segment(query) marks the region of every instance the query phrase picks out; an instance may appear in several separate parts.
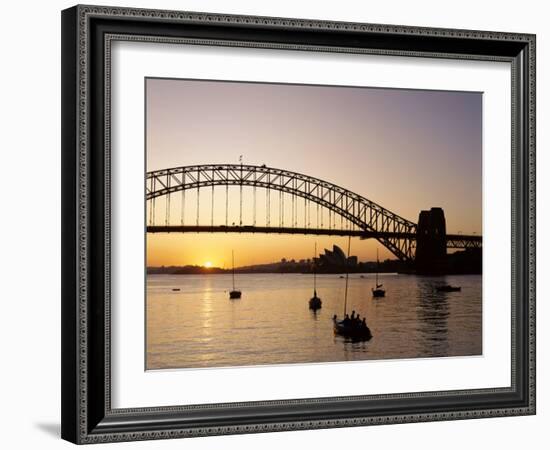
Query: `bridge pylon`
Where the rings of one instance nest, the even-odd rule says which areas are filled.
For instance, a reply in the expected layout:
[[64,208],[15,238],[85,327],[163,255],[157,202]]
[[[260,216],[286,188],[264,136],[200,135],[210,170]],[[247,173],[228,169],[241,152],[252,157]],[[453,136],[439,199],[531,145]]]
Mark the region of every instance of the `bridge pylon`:
[[422,274],[441,274],[446,272],[447,260],[447,247],[446,222],[443,209],[439,207],[434,207],[429,210],[424,210],[420,212],[418,221],[417,230],[415,264],[417,273]]

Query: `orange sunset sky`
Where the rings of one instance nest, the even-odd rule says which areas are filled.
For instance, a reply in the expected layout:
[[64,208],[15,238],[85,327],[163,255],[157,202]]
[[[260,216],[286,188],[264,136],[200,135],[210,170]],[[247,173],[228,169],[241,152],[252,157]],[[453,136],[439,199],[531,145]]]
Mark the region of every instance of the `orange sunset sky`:
[[[353,191],[412,221],[417,221],[420,210],[436,206],[444,208],[448,233],[482,234],[482,93],[362,88],[162,79],[146,79],[146,159],[148,171],[194,164],[238,163],[241,155],[245,164],[254,164],[295,171],[328,181]],[[147,234],[147,266],[194,264],[231,267],[231,249],[235,249],[236,266],[312,257],[315,241],[320,252],[334,244],[346,248],[348,238],[293,235],[241,234]],[[351,252],[362,261],[375,259],[378,246],[381,259],[395,257],[374,240],[361,241],[354,237]],[[212,217],[212,194],[209,187],[200,192],[200,224],[209,225]],[[225,187],[216,187],[214,193],[214,224],[225,223]],[[196,194],[189,191],[186,198],[185,217],[188,225],[197,223]],[[252,224],[252,187],[243,190],[244,224]],[[265,225],[265,190],[257,189],[257,225]],[[238,219],[238,187],[229,191],[230,223]],[[174,199],[171,204],[171,213],[180,225],[181,207]],[[159,198],[155,213],[162,218],[164,205]],[[326,225],[329,212],[321,210],[320,215]],[[278,192],[272,192],[272,201],[278,199]]]

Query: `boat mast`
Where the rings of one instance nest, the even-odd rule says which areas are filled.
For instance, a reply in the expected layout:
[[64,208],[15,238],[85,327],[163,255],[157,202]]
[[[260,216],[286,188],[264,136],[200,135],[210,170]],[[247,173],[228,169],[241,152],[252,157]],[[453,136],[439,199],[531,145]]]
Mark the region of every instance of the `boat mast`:
[[377,258],[376,275],[376,290],[378,287],[378,276],[379,266],[379,262],[378,247],[377,250]]
[[316,259],[317,250],[316,241],[314,244],[314,250],[313,267],[313,271],[314,289],[314,295],[316,298],[316,264],[315,257]]
[[349,269],[348,264],[350,252],[351,235],[349,235],[348,238],[347,258],[346,259],[346,272],[345,287],[345,291],[344,312],[344,319],[346,314],[347,308],[347,299],[348,289]]

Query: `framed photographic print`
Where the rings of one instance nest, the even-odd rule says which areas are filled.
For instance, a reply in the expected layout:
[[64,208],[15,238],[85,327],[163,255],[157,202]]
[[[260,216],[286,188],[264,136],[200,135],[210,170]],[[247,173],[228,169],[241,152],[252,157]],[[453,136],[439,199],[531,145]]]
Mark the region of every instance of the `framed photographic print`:
[[62,373],[62,437],[76,443],[88,443],[535,414],[535,35],[88,6],[76,6],[62,12],[62,184],[63,188]]

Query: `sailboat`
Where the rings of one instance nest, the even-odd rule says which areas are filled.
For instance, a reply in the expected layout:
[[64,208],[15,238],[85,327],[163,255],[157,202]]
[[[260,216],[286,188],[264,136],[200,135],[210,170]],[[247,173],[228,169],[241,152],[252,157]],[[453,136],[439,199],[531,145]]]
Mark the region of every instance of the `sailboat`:
[[385,297],[385,290],[381,287],[383,287],[383,284],[379,284],[378,281],[379,261],[378,252],[378,248],[377,251],[377,268],[376,275],[375,288],[372,288],[372,296],[375,297]]
[[322,303],[321,299],[317,296],[316,287],[316,263],[317,247],[315,242],[314,252],[313,267],[314,294],[313,296],[309,301],[309,309],[315,311],[321,308],[322,307]]
[[235,287],[235,274],[234,255],[234,251],[232,251],[232,283],[233,289],[230,291],[229,296],[230,299],[240,299],[242,294],[240,290],[236,290]]
[[[345,291],[344,300],[344,320],[338,320],[336,313],[333,317],[333,329],[335,334],[354,340],[370,340],[372,336],[371,332],[366,323],[366,319],[364,318],[360,321],[359,316],[350,318],[347,314],[347,300],[349,276],[348,264],[346,263]],[[348,238],[348,259],[350,254],[350,247],[351,235]]]

